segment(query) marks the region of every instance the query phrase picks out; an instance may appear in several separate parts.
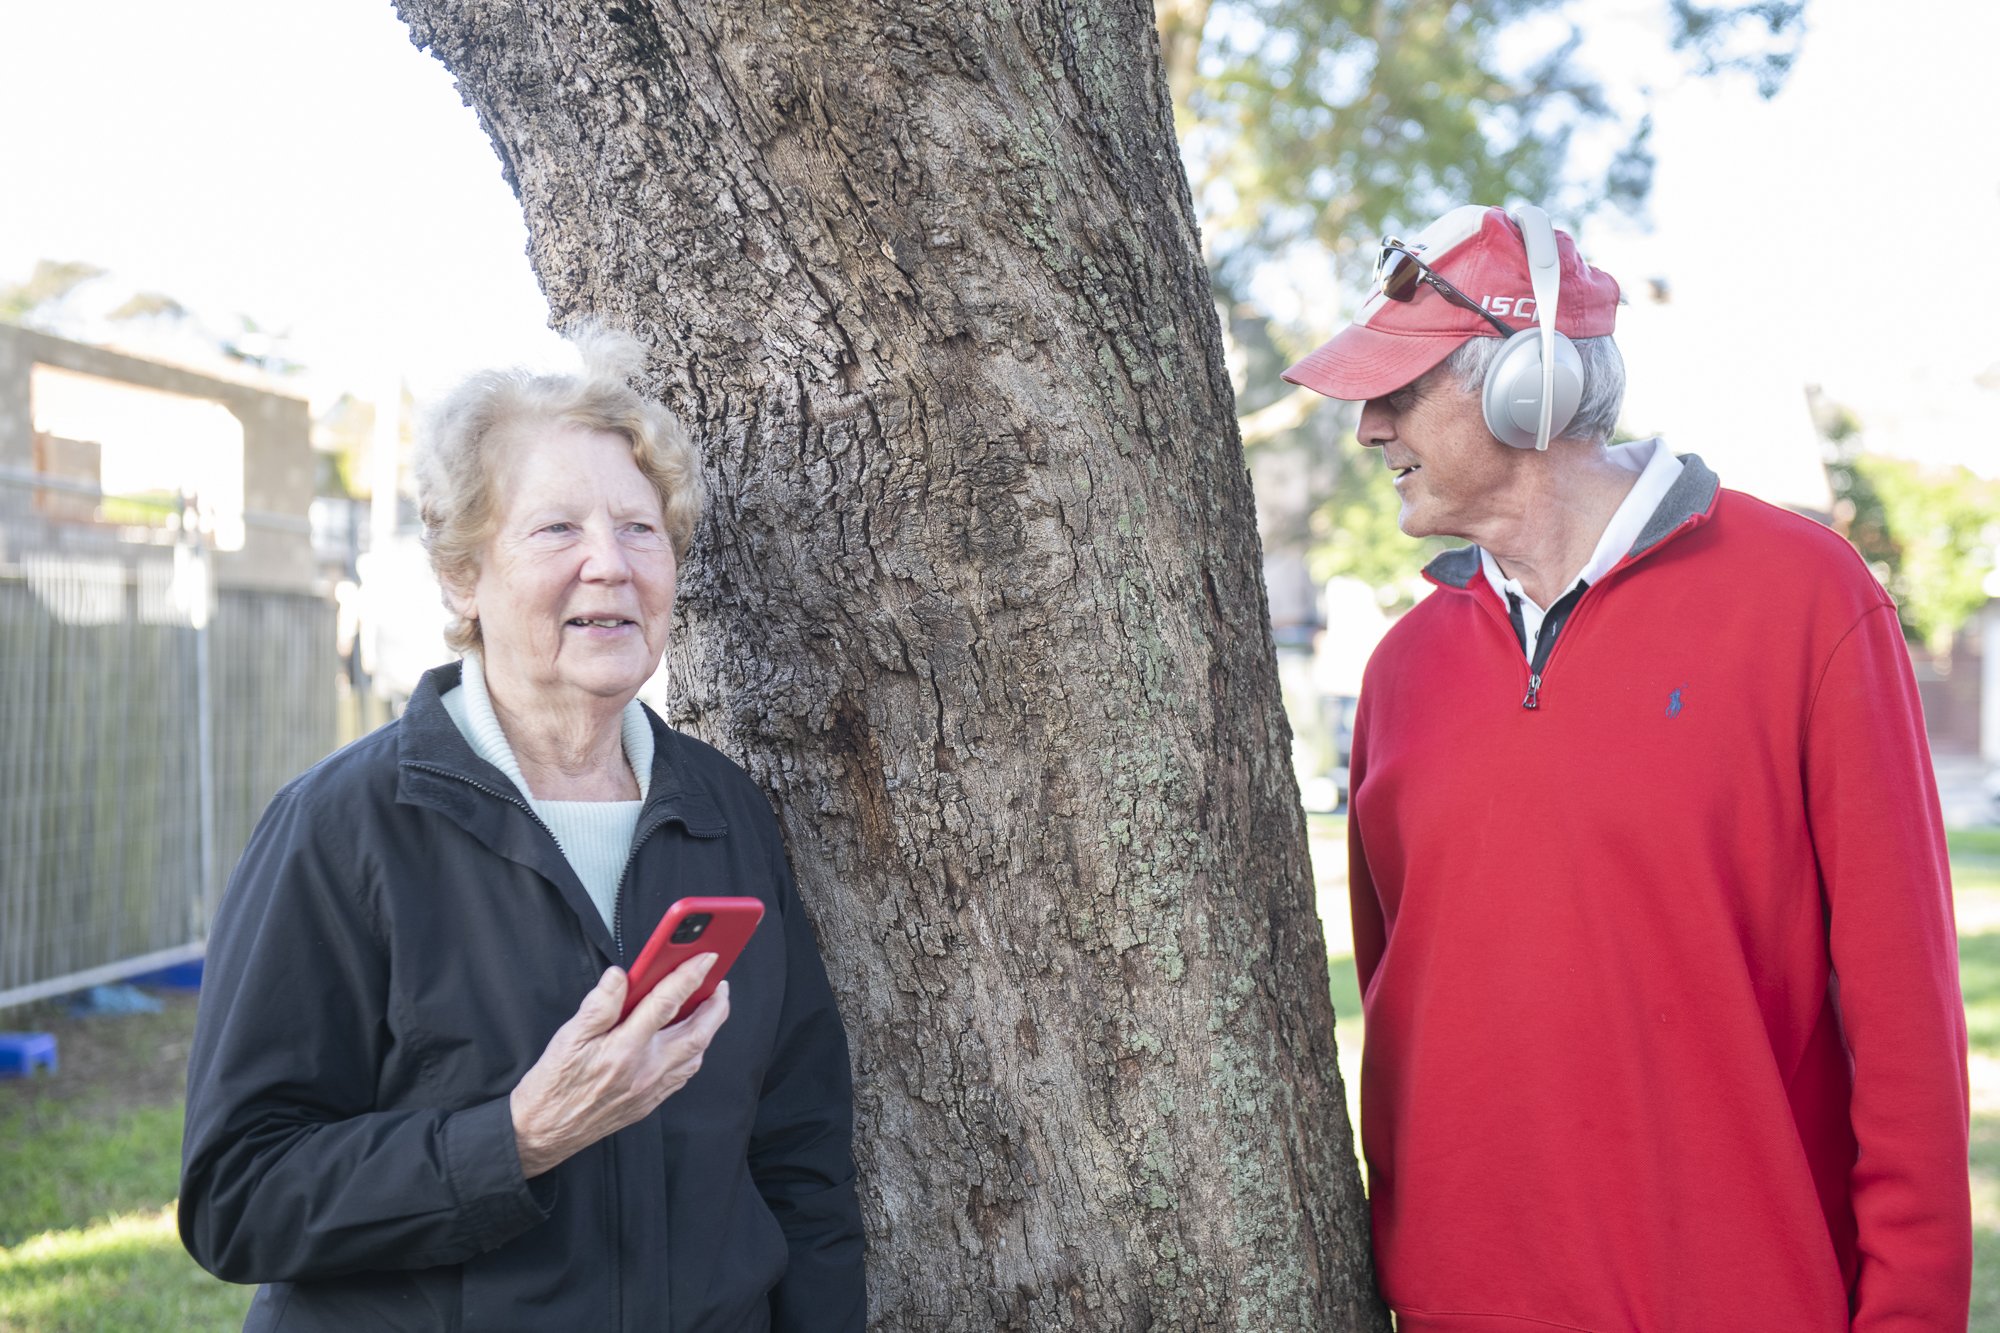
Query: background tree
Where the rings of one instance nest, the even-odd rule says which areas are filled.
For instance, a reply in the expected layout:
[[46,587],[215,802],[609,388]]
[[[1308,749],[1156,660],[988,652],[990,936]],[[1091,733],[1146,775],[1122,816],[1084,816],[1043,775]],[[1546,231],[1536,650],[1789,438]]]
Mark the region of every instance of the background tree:
[[652,343],[657,383],[703,438],[714,500],[683,582],[684,623],[669,654],[680,721],[742,759],[773,795],[853,1034],[873,1300],[880,1329],[1380,1329],[1338,1071],[1325,963],[1259,571],[1252,504],[1149,8],[1142,0],[1039,0],[992,8],[926,0],[628,0],[621,4],[400,0],[416,40],[442,58],[489,129],[525,208],[533,260],[561,325],[592,314],[633,328]]
[[55,261],[43,259],[38,261],[27,278],[17,281],[0,282],[0,321],[35,327],[40,318],[59,305],[80,287],[102,276],[106,270],[81,261]]
[[[1385,233],[1411,231],[1458,202],[1535,201],[1572,223],[1602,209],[1641,213],[1653,181],[1647,87],[1669,77],[1751,77],[1765,97],[1776,92],[1797,55],[1805,6],[1784,0],[1712,5],[1665,0],[1658,13],[1666,46],[1638,70],[1593,68],[1571,6],[1563,0],[1157,0],[1156,8],[1217,299],[1229,313],[1244,443],[1252,453],[1311,454],[1325,463],[1288,469],[1316,480],[1312,487],[1266,498],[1267,542],[1310,552],[1315,574],[1356,576],[1377,585],[1392,604],[1407,601],[1410,574],[1429,553],[1381,519],[1387,481],[1352,438],[1354,412],[1282,383],[1277,373],[1344,321],[1340,309],[1316,308],[1303,328],[1272,321],[1255,298],[1261,270],[1356,303],[1367,285],[1377,240]],[[1324,279],[1329,255],[1339,283]]]
[[[1283,255],[1301,240],[1340,253],[1373,243],[1387,225],[1412,227],[1461,202],[1531,199],[1562,215],[1643,206],[1653,176],[1644,81],[1624,107],[1606,94],[1603,73],[1584,62],[1583,35],[1566,0],[1159,0],[1158,12],[1182,128],[1216,268],[1235,285],[1243,266]],[[1682,64],[1698,77],[1736,71],[1754,77],[1765,97],[1776,92],[1797,54],[1804,3],[1768,0],[1709,6],[1666,0],[1664,32]],[[1577,153],[1580,139],[1605,140],[1601,151]]]
[[1983,479],[1962,466],[1927,468],[1911,460],[1866,452],[1863,425],[1851,411],[1815,393],[1812,400],[1815,419],[1827,443],[1827,472],[1836,500],[1835,526],[1851,541],[1895,599],[1905,639],[1933,654],[1949,651],[1954,636],[1989,599],[1986,588],[2000,541],[2000,483]]
[[281,379],[305,368],[288,354],[290,331],[269,331],[248,315],[237,313],[227,322],[235,327],[219,333],[195,311],[173,297],[159,292],[126,288],[103,268],[86,262],[39,260],[25,280],[0,282],[0,322],[18,324],[62,337],[116,346],[123,350],[174,356],[196,363],[247,367]]

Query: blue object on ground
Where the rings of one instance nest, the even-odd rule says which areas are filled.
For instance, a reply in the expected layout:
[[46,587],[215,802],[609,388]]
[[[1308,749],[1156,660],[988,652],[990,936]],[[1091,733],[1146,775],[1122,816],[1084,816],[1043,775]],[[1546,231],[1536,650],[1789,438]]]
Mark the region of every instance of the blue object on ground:
[[195,959],[132,977],[128,980],[135,985],[168,989],[198,990],[202,980],[204,959]]
[[45,1066],[50,1074],[55,1074],[58,1064],[56,1037],[50,1033],[0,1033],[0,1078],[27,1077],[33,1074],[37,1066]]
[[117,983],[90,987],[73,997],[69,1005],[70,1013],[78,1015],[148,1013],[161,1011],[162,1006],[159,1000],[145,994],[129,984]]

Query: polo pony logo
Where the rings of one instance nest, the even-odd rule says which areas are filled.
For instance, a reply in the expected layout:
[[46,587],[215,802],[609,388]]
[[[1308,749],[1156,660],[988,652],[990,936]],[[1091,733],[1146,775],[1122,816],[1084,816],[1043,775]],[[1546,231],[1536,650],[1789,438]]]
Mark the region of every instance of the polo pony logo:
[[1685,684],[1672,690],[1665,711],[1665,716],[1671,719],[1679,716],[1684,707],[1683,694],[1687,687]]

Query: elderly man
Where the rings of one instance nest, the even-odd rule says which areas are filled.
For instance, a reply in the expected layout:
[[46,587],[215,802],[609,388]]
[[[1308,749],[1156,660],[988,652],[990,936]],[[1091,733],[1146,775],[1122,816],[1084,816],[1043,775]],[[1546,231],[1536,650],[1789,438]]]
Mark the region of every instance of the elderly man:
[[1381,1285],[1404,1333],[1964,1329],[1970,1273],[1965,1037],[1944,839],[1916,691],[1893,604],[1848,544],[1816,524],[1727,489],[1694,455],[1675,457],[1658,440],[1610,447],[1625,371],[1611,338],[1619,290],[1537,211],[1461,207],[1409,242],[1384,241],[1376,289],[1355,323],[1286,373],[1291,381],[1363,406],[1357,434],[1395,472],[1403,532],[1469,539],[1425,570],[1437,590],[1392,628],[1368,666],[1354,739],[1350,827],[1352,916],[1366,1020],[1361,1116]]

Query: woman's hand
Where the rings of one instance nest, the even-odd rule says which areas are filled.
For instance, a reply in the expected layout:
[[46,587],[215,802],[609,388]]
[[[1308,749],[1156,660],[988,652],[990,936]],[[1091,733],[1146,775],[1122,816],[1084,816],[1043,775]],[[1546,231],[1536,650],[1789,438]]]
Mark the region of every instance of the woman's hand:
[[667,1027],[667,1021],[699,986],[717,960],[714,954],[701,954],[678,967],[644,998],[622,1024],[618,1020],[628,980],[621,968],[608,968],[569,1021],[557,1030],[539,1059],[510,1094],[510,1105],[524,1176],[534,1178],[587,1146],[646,1116],[690,1080],[700,1067],[705,1050],[729,1012],[727,981],[685,1020]]

